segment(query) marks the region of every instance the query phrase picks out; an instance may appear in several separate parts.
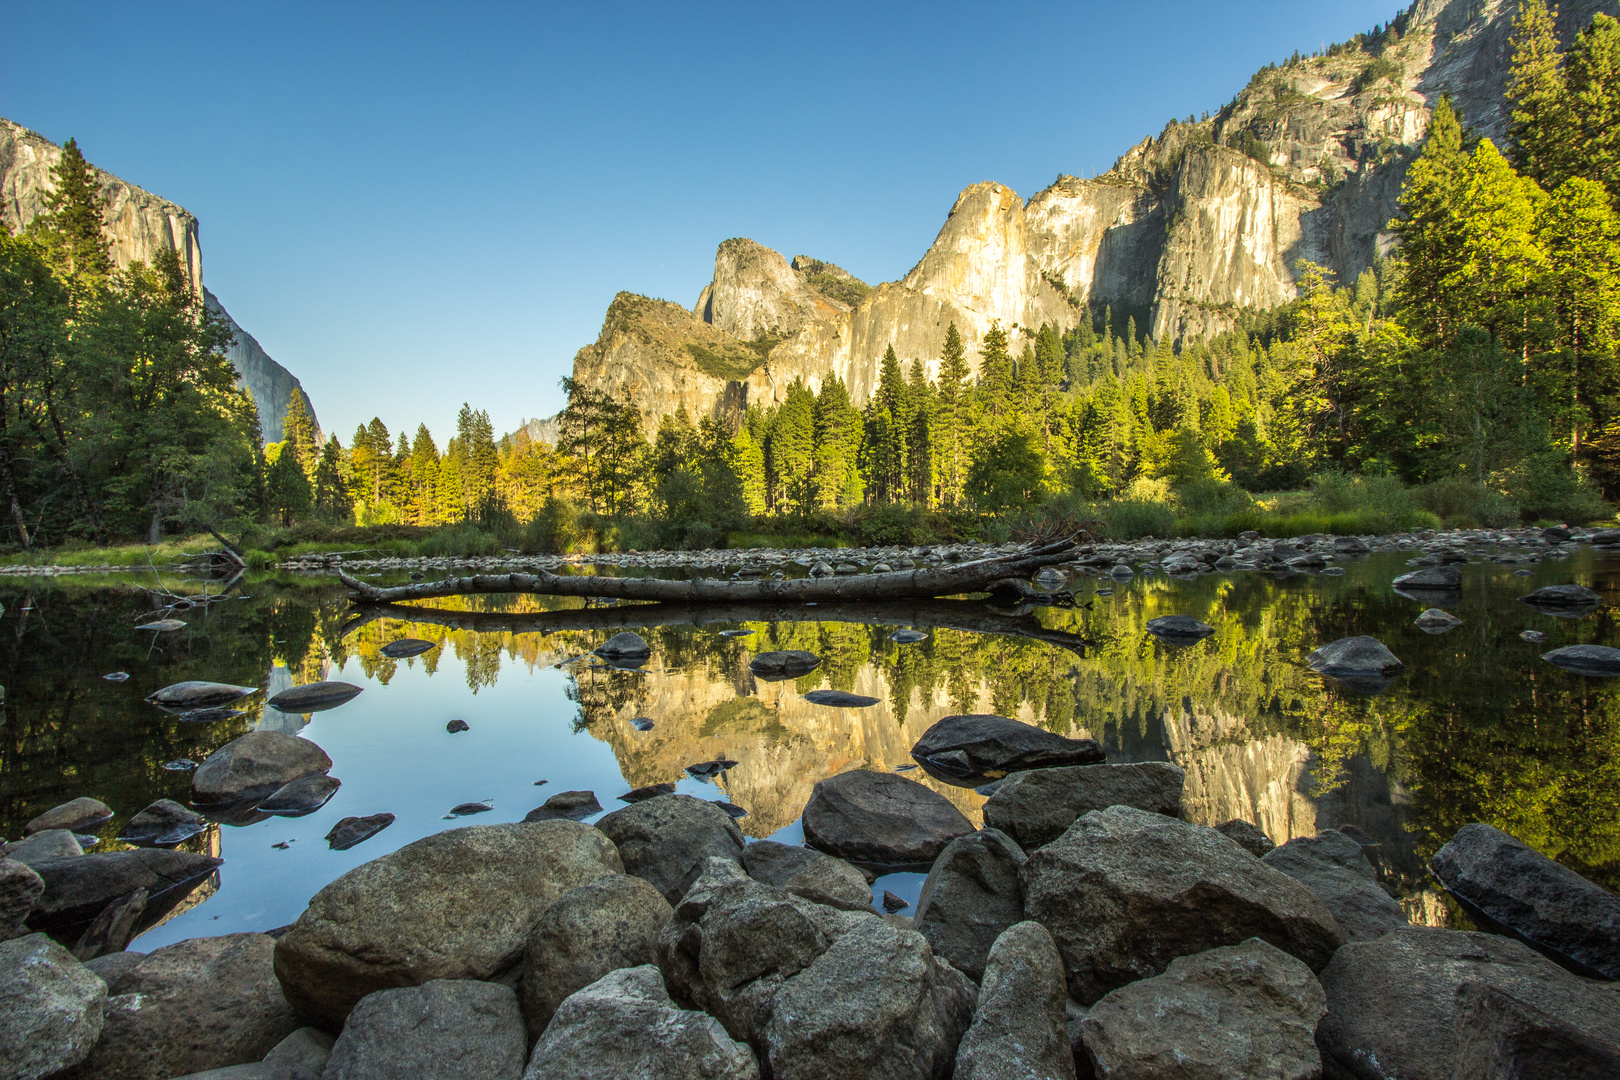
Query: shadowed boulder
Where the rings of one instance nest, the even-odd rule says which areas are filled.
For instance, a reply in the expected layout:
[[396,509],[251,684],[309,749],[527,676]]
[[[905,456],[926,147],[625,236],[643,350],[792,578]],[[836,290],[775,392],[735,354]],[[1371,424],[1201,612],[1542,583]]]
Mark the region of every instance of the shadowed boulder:
[[336,681],[325,681],[294,687],[278,694],[267,702],[270,706],[283,712],[299,714],[329,710],[342,705],[360,694],[364,688],[352,684]]
[[890,773],[856,770],[818,781],[801,817],[806,843],[822,851],[851,861],[889,866],[931,864],[953,838],[974,831],[972,824],[946,798],[918,783]]
[[383,645],[379,651],[382,655],[395,659],[410,658],[432,650],[437,647],[436,643],[420,639],[404,638],[395,640]]
[[256,803],[296,780],[324,773],[331,768],[332,760],[312,741],[273,730],[258,730],[246,734],[214,751],[192,775],[193,802],[200,805]]
[[209,822],[203,816],[172,800],[160,798],[130,819],[122,831],[121,840],[140,846],[169,847],[179,843],[205,830]]
[[1575,674],[1598,677],[1609,677],[1620,676],[1620,649],[1601,645],[1581,644],[1555,649],[1543,654],[1541,658],[1557,667]]
[[595,826],[616,845],[625,871],[647,880],[671,903],[677,903],[704,869],[706,858],[719,857],[740,864],[744,847],[743,836],[731,816],[711,802],[678,793],[645,800],[607,814]]
[[154,692],[146,698],[147,702],[168,709],[178,711],[191,711],[223,706],[256,692],[258,688],[203,681],[186,681],[167,686]]
[[928,729],[911,749],[911,756],[934,778],[962,786],[974,786],[1018,771],[1090,764],[1103,761],[1107,756],[1095,740],[1066,738],[1041,728],[997,715],[974,714],[946,716]]
[[800,650],[787,650],[762,653],[753,657],[748,667],[755,676],[765,681],[783,681],[807,674],[820,665],[821,661],[815,654]]
[[1327,905],[1349,941],[1372,940],[1393,929],[1407,925],[1407,919],[1400,906],[1378,883],[1375,870],[1356,841],[1336,830],[1327,829],[1312,837],[1298,837],[1264,855],[1262,861],[1305,885]]
[[148,896],[145,912],[137,925],[137,934],[155,923],[223,863],[223,859],[157,848],[142,848],[133,850],[84,855],[39,863],[34,869],[46,883],[44,893],[29,919],[29,925],[73,941],[109,904],[140,889],[146,889]]
[[31,836],[36,833],[49,830],[67,830],[74,833],[86,833],[113,816],[113,810],[100,800],[88,797],[80,797],[53,808],[35,817],[24,826],[24,836]]
[[1121,805],[1180,818],[1185,775],[1182,769],[1166,762],[1142,762],[1113,765],[1101,764],[1015,773],[1006,779],[989,798],[983,809],[985,824],[1007,834],[1028,851],[1058,839],[1078,818],[1091,811]]

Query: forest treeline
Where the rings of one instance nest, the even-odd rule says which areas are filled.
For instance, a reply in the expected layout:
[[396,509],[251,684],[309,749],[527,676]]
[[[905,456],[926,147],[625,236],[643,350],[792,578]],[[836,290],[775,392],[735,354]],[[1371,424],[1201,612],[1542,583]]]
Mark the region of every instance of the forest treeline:
[[635,543],[709,546],[769,515],[781,523],[901,510],[966,520],[1038,510],[1092,514],[1097,500],[1230,515],[1248,510],[1253,491],[1415,488],[1449,519],[1480,524],[1609,518],[1620,489],[1620,117],[1620,22],[1599,14],[1564,51],[1542,0],[1525,0],[1514,28],[1507,145],[1476,136],[1443,98],[1399,196],[1398,248],[1348,283],[1302,261],[1297,301],[1269,312],[1228,312],[1239,328],[1202,341],[1153,340],[1133,311],[1089,310],[1072,329],[991,326],[971,359],[954,324],[933,363],[885,352],[872,399],[859,407],[838,378],[789,384],[780,402],[725,420],[674,413],[649,438],[637,407],[570,379],[556,446],[517,433],[497,439],[487,414],[465,405],[443,450],[424,425],[394,434],[377,418],[349,438],[320,440],[299,392],[289,400],[284,442],[259,447],[251,402],[233,387],[220,326],[200,309],[176,260],[111,272],[89,170],[70,142],[49,212],[22,237],[4,237],[0,278],[0,471],[13,541],[36,535],[115,538],[230,520],[526,527],[525,546],[563,547],[579,536],[582,521],[631,523]]

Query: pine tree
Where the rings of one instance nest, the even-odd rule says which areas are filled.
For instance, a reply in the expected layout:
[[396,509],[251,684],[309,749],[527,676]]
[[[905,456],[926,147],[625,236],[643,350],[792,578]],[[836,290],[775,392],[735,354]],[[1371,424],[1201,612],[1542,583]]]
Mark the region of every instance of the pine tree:
[[963,415],[968,378],[970,374],[960,334],[953,321],[948,327],[940,360],[938,398],[939,445],[937,449],[941,478],[941,501],[947,506],[955,506],[961,497],[965,466],[965,457]]
[[317,515],[325,520],[333,522],[352,522],[352,507],[344,477],[345,464],[340,444],[335,437],[326,440],[315,468],[311,485],[314,509]]
[[856,504],[863,500],[864,490],[859,467],[863,429],[862,415],[851,403],[847,387],[835,374],[829,373],[816,398],[814,413],[814,468],[816,479],[816,505],[827,508]]
[[1517,168],[1549,190],[1569,174],[1569,113],[1563,69],[1556,34],[1556,11],[1549,12],[1544,0],[1522,0],[1511,43],[1513,50],[1507,96],[1511,109],[1509,134]]
[[755,438],[747,423],[741,425],[732,440],[734,467],[741,485],[741,499],[747,514],[758,515],[765,513],[767,488],[765,458],[761,445]]
[[284,440],[290,445],[297,461],[307,477],[313,478],[319,454],[314,423],[309,411],[303,391],[295,386],[289,397],[283,428]]
[[1497,338],[1527,354],[1535,290],[1547,263],[1535,234],[1535,221],[1546,196],[1532,180],[1518,175],[1487,138],[1479,143],[1464,170],[1459,205],[1459,259],[1440,283],[1452,303],[1459,304],[1468,322],[1485,327]]
[[1390,228],[1401,239],[1406,271],[1396,292],[1413,333],[1424,343],[1446,342],[1454,334],[1465,311],[1443,283],[1460,267],[1463,223],[1457,209],[1462,200],[1461,188],[1468,160],[1462,149],[1463,130],[1448,96],[1444,95],[1432,114],[1423,150],[1408,171],[1398,205],[1402,216],[1390,222]]
[[979,367],[979,396],[988,414],[1000,425],[1013,411],[1013,372],[1006,334],[997,322],[993,322],[985,334],[980,349],[981,357]]
[[815,398],[798,377],[788,387],[784,400],[771,425],[767,448],[773,470],[782,486],[784,500],[787,506],[801,515],[808,513],[814,503],[814,449],[815,435],[814,416]]
[[290,443],[282,442],[268,445],[265,449],[267,466],[265,485],[267,507],[280,521],[283,526],[290,525],[309,510],[311,503],[311,489],[309,480],[299,465]]
[[908,379],[908,395],[912,408],[912,415],[906,441],[907,478],[906,483],[911,501],[915,504],[926,508],[933,505],[936,468],[933,445],[936,422],[937,399],[935,389],[928,381],[921,361],[913,359]]
[[881,364],[878,385],[870,403],[867,430],[872,489],[879,500],[903,500],[908,466],[908,438],[914,413],[909,390],[892,344],[887,348]]
[[1549,188],[1568,176],[1581,176],[1602,184],[1613,200],[1620,200],[1620,21],[1602,13],[1595,15],[1591,24],[1577,35],[1566,59],[1568,122],[1554,125],[1553,137],[1562,139],[1566,168],[1557,172]]
[[110,272],[112,265],[104,232],[106,201],[94,170],[83,157],[74,139],[69,139],[64,145],[61,157],[53,169],[53,190],[45,198],[46,211],[31,224],[29,231],[41,239],[51,261],[60,276],[77,285],[99,282]]
[[1540,240],[1547,255],[1547,270],[1543,286],[1551,302],[1563,372],[1567,376],[1568,425],[1572,456],[1580,453],[1583,428],[1591,423],[1598,402],[1597,386],[1613,385],[1616,347],[1620,325],[1620,222],[1605,190],[1593,181],[1576,177],[1566,181],[1551,195],[1541,219]]

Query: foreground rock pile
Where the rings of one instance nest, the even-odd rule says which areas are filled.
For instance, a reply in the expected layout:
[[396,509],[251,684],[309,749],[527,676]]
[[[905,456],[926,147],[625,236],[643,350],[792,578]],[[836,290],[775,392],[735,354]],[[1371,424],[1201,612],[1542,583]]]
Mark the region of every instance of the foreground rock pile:
[[[321,889],[291,928],[179,942],[146,955],[117,951],[82,962],[56,940],[12,923],[0,955],[0,1077],[129,1080],[539,1080],[635,1077],[720,1080],[995,1080],[1348,1077],[1441,1080],[1620,1076],[1619,899],[1488,825],[1468,825],[1435,856],[1432,870],[1487,933],[1409,926],[1350,831],[1327,830],[1277,847],[1246,821],[1210,828],[1181,819],[1182,771],[1163,762],[1025,768],[999,779],[978,826],[930,788],[895,774],[855,770],[820,782],[804,814],[809,847],[744,840],[729,815],[689,795],[656,793],[589,825],[566,819],[448,829],[358,867]],[[913,749],[919,759],[959,753],[973,780],[1007,762],[1093,760],[1095,746],[1054,744],[1006,717],[947,717]],[[870,874],[901,866],[928,869],[912,918],[873,908]],[[0,860],[0,900],[25,912],[41,898],[32,869]]]

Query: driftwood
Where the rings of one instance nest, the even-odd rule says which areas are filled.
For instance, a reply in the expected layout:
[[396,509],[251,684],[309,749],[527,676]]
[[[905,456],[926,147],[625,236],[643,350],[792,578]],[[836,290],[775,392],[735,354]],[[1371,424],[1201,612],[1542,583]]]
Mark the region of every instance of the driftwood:
[[380,618],[486,633],[551,634],[568,631],[611,631],[685,625],[694,627],[739,622],[838,622],[880,626],[944,629],[1038,640],[1085,656],[1087,648],[1097,643],[1079,635],[1047,628],[1031,616],[996,612],[980,601],[929,599],[906,602],[862,602],[783,606],[765,603],[706,604],[697,605],[643,604],[522,613],[457,611],[404,605],[364,604],[352,609],[341,631],[343,637]]
[[709,578],[674,580],[648,577],[566,576],[545,572],[478,575],[383,588],[364,583],[339,570],[339,576],[355,600],[372,603],[394,603],[459,595],[520,593],[635,600],[680,604],[747,603],[833,603],[853,601],[919,600],[987,591],[1002,579],[1024,578],[1045,567],[1073,559],[1078,545],[1073,537],[1059,541],[1006,555],[939,567],[856,575],[734,581]]

